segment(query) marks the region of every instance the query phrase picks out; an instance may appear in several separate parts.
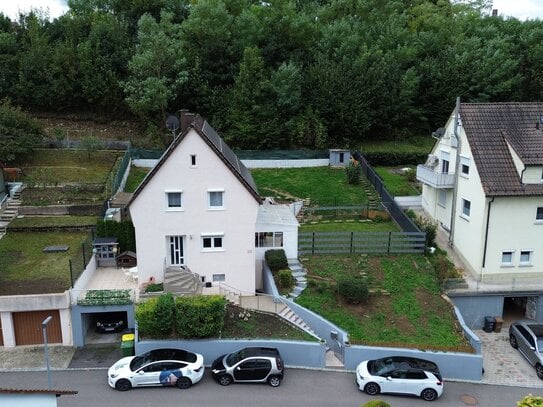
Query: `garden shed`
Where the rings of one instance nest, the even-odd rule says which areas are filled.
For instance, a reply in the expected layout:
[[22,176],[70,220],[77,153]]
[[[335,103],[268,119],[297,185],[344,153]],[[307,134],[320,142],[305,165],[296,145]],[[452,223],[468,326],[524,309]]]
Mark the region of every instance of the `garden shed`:
[[137,266],[137,254],[131,251],[124,251],[117,256],[117,266],[120,267],[125,268],[129,268]]
[[96,238],[93,242],[93,252],[95,255],[98,267],[115,267],[117,263],[116,258],[118,250],[118,239],[115,237],[102,237]]
[[329,162],[331,167],[347,167],[351,159],[351,152],[347,149],[329,149]]

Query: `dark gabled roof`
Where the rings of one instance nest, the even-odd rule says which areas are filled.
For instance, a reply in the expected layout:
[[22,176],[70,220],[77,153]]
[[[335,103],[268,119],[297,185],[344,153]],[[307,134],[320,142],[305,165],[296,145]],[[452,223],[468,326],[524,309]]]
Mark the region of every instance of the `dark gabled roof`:
[[160,168],[186,136],[191,129],[194,129],[204,141],[217,155],[238,179],[260,205],[262,201],[258,193],[256,185],[249,170],[243,164],[218,134],[212,126],[206,121],[199,116],[196,116],[193,122],[177,137],[173,141],[163,154],[157,163],[144,179],[135,191],[127,205],[128,208],[131,204],[150,181]]
[[[539,102],[531,103],[461,103],[460,108],[460,115],[461,123],[465,131],[481,181],[484,192],[488,196],[520,196],[527,195],[538,196],[543,195],[543,184],[523,184],[514,164],[509,146],[513,149],[526,166],[536,165],[543,166],[543,125],[540,121],[543,114],[543,103]],[[535,126],[539,123],[539,129]]]
[[74,395],[78,394],[78,391],[64,390],[56,390],[34,389],[20,389],[4,388],[0,388],[0,393],[9,394],[53,394],[58,397],[62,395]]

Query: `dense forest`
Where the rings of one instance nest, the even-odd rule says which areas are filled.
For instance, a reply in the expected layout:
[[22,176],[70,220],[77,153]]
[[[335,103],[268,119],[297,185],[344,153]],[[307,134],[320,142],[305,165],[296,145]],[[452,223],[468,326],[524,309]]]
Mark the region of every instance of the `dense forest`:
[[163,133],[166,116],[184,107],[205,117],[235,148],[256,149],[303,147],[344,147],[358,145],[365,139],[399,138],[429,133],[445,123],[458,95],[466,102],[530,101],[543,100],[543,20],[524,21],[491,15],[491,1],[399,0],[69,0],[69,12],[51,21],[39,12],[20,15],[16,22],[0,14],[0,99],[29,112],[86,113],[105,119],[120,116],[140,121],[150,135]]

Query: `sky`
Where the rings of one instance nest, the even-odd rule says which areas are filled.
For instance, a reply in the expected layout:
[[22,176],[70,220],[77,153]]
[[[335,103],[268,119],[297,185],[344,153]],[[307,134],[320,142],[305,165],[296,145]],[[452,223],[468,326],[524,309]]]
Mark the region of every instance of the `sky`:
[[[33,8],[39,8],[48,9],[50,18],[55,18],[67,11],[67,0],[0,0],[0,11],[12,19],[16,20],[19,10],[26,12]],[[494,4],[493,8],[498,9],[499,15],[508,16],[512,16],[522,20],[538,18],[543,19],[543,0],[494,0]]]

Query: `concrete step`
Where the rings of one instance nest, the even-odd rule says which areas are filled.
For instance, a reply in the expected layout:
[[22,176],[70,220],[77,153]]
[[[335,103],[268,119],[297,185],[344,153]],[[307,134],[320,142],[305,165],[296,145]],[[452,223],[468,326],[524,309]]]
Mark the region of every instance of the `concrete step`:
[[306,276],[307,272],[303,271],[296,271],[291,273],[294,278],[302,277]]

